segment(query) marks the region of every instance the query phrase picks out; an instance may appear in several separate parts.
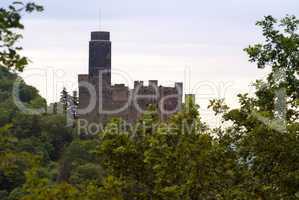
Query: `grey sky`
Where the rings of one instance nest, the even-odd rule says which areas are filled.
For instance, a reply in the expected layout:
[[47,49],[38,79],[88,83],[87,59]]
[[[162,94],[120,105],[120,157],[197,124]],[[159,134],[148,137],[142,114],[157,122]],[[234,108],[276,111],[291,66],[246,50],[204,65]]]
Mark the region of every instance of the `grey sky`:
[[106,19],[115,19],[134,18],[143,16],[150,17],[161,17],[188,18],[197,19],[202,18],[206,19],[213,18],[221,21],[227,19],[238,18],[234,19],[244,23],[244,20],[253,19],[267,14],[283,15],[287,13],[291,13],[296,14],[298,11],[298,0],[228,0],[224,1],[218,0],[211,0],[207,1],[197,0],[189,0],[185,1],[181,0],[154,0],[150,1],[136,0],[108,0],[110,1],[98,0],[74,1],[67,0],[63,1],[59,0],[54,0],[42,1],[38,1],[46,7],[45,17],[59,19],[63,18],[76,19],[92,19],[98,15],[97,8],[101,8],[105,14]]
[[[195,0],[184,1],[172,0],[111,0],[107,1],[93,0],[78,1],[64,0],[37,1],[45,6],[45,12],[41,14],[35,14],[25,19],[26,25],[25,37],[23,43],[25,49],[24,53],[32,59],[33,63],[23,75],[26,81],[40,89],[41,93],[51,101],[57,100],[61,88],[64,84],[71,90],[77,87],[76,83],[78,73],[87,73],[89,32],[99,28],[99,8],[102,12],[102,30],[111,31],[113,62],[112,68],[125,72],[132,80],[139,79],[143,80],[158,79],[160,83],[171,85],[175,81],[184,81],[186,93],[192,92],[197,94],[197,101],[201,106],[203,115],[209,118],[211,114],[205,109],[208,99],[215,97],[225,97],[231,105],[236,105],[236,94],[240,92],[250,92],[249,85],[253,80],[264,77],[266,71],[257,69],[254,65],[249,63],[243,48],[262,39],[260,31],[254,24],[265,15],[271,14],[279,19],[287,14],[299,14],[299,0],[211,0],[207,1]],[[31,75],[36,68],[52,70],[54,78],[48,74],[46,79]],[[124,82],[122,78],[115,75],[113,78],[114,82]],[[56,85],[51,84],[49,80],[55,79]],[[0,0],[5,4],[12,1]],[[128,84],[133,84],[129,80]]]

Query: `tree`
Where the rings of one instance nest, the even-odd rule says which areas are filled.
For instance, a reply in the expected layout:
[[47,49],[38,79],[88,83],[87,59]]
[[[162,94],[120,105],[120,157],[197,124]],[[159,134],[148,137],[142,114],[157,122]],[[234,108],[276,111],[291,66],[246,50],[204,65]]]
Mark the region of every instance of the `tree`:
[[223,114],[224,121],[228,121],[234,124],[225,129],[225,133],[220,135],[226,140],[230,142],[230,146],[234,147],[240,163],[240,167],[245,168],[249,178],[241,185],[242,190],[254,195],[258,199],[298,199],[299,155],[294,152],[299,152],[298,140],[299,132],[298,104],[299,42],[298,28],[299,22],[294,16],[287,16],[279,21],[271,16],[267,16],[262,20],[257,22],[257,25],[261,27],[265,38],[265,43],[252,45],[245,49],[249,56],[251,62],[256,62],[258,68],[270,67],[271,70],[266,80],[258,80],[255,84],[256,89],[255,96],[251,97],[247,94],[239,94],[240,108],[234,109],[229,109],[221,102],[211,102],[215,111]]
[[20,52],[22,49],[22,47],[16,45],[22,37],[20,30],[24,30],[24,26],[21,21],[21,16],[25,13],[31,13],[35,11],[39,12],[43,11],[43,7],[34,3],[30,2],[28,3],[24,3],[20,1],[14,1],[7,9],[3,8],[0,8],[0,66],[19,71],[23,71],[24,67],[29,63],[29,59],[26,57],[21,55]]
[[64,114],[66,114],[69,106],[70,100],[69,94],[68,93],[65,87],[64,86],[62,92],[61,90],[60,100],[60,104],[61,102],[63,106],[63,110]]
[[273,112],[271,113],[274,117],[285,118],[293,121],[298,118],[299,114],[298,110],[299,84],[298,75],[299,77],[299,37],[298,30],[299,20],[294,16],[287,16],[279,21],[271,16],[266,16],[263,21],[258,21],[257,25],[261,27],[265,38],[265,43],[252,45],[245,49],[249,56],[251,62],[256,62],[258,67],[258,68],[271,67],[271,71],[267,78],[267,82],[257,81],[255,85],[257,89],[256,93],[257,99],[255,103],[261,110]]
[[70,110],[72,115],[74,119],[76,119],[78,114],[77,111],[79,103],[79,101],[77,91],[73,91],[73,96],[72,94],[71,101]]
[[[18,76],[9,69],[21,70],[25,66],[22,62],[17,65],[17,60],[22,58],[9,57],[11,66],[0,67],[0,200],[40,200],[44,199],[53,200],[86,200],[109,199],[113,200],[150,199],[194,200],[201,199],[237,199],[248,200],[255,199],[294,200],[299,198],[299,153],[298,90],[299,37],[297,32],[298,20],[293,16],[287,16],[279,22],[271,16],[267,16],[256,24],[262,28],[265,39],[264,43],[251,46],[245,49],[251,61],[256,63],[259,68],[267,66],[272,69],[266,80],[259,80],[255,82],[256,90],[255,95],[239,94],[240,107],[231,110],[225,103],[223,99],[211,101],[211,107],[217,115],[222,115],[225,125],[211,130],[202,121],[193,95],[187,98],[181,110],[166,121],[160,121],[156,107],[152,106],[142,115],[136,124],[130,126],[121,119],[112,119],[101,132],[90,137],[81,137],[74,135],[73,129],[66,127],[66,117],[57,113],[29,116],[19,112],[13,102],[11,96],[12,84]],[[24,103],[32,107],[44,106],[45,102],[38,94],[38,90],[21,82],[21,98]],[[77,106],[78,101],[76,92],[71,97],[64,87],[61,96],[61,101],[64,106],[64,114],[73,106]],[[16,22],[20,22],[20,12],[40,9],[33,4],[24,10],[19,10],[14,7],[28,4],[14,3],[8,10],[0,9],[0,16],[16,13]],[[1,56],[2,60],[8,58]]]

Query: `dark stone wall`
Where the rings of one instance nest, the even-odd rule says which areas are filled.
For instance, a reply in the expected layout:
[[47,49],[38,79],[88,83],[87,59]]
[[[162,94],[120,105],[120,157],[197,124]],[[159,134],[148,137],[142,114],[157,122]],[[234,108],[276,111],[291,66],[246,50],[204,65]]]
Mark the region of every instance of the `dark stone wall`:
[[[96,92],[96,105],[90,113],[82,115],[79,113],[80,117],[90,122],[100,123],[104,124],[112,118],[117,117],[121,118],[129,123],[134,123],[142,115],[143,111],[146,111],[150,105],[154,105],[156,107],[161,119],[164,120],[181,109],[182,99],[182,83],[175,83],[175,87],[168,87],[158,86],[156,81],[150,81],[148,86],[144,86],[142,82],[135,82],[135,87],[131,90],[123,84],[119,84],[105,87],[100,89],[100,84],[98,77],[88,76],[80,75],[79,81],[88,81],[91,85],[95,86]],[[91,95],[83,88],[79,88],[79,110],[87,107],[90,100]],[[113,112],[109,114],[105,113],[106,111]]]
[[[79,89],[79,118],[86,119],[87,121],[105,124],[110,119],[114,117],[119,117],[130,123],[134,123],[150,105],[154,105],[157,109],[162,120],[167,119],[168,117],[181,109],[183,91],[182,93],[183,86],[182,83],[175,83],[175,87],[168,87],[158,86],[158,80],[150,80],[147,86],[143,86],[143,81],[134,81],[134,89],[130,89],[123,84],[111,85],[111,45],[109,32],[91,32],[91,40],[89,44],[89,75],[78,75]],[[87,108],[91,101],[95,101],[95,105],[89,113],[80,113],[80,110]],[[85,85],[90,85],[93,90],[89,92]],[[111,111],[114,113],[107,114],[103,111]],[[103,77],[98,75],[103,72],[105,72]],[[148,95],[142,97],[139,95]]]
[[92,32],[91,39],[89,43],[89,75],[94,76],[98,76],[100,72],[105,72],[104,79],[108,82],[106,83],[111,84],[111,47],[110,36],[108,32]]
[[101,31],[94,31],[96,32],[91,32],[91,40],[105,40],[109,41],[110,39],[110,34],[109,32]]

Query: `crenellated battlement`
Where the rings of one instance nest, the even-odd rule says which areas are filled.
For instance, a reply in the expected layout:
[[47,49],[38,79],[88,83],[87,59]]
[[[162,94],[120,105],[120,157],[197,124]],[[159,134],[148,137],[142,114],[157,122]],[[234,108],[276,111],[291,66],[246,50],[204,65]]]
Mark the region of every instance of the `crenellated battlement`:
[[[166,119],[171,115],[177,112],[181,109],[183,90],[183,83],[179,82],[176,82],[173,87],[165,87],[161,85],[158,85],[158,80],[149,80],[146,86],[142,80],[134,81],[134,85],[132,89],[124,84],[111,84],[111,50],[110,33],[101,31],[99,32],[91,32],[91,40],[89,44],[89,74],[81,74],[78,76],[79,86],[79,110],[83,110],[90,105],[90,102],[95,101],[95,106],[89,113],[79,114],[80,118],[82,118],[92,122],[106,123],[110,118],[119,117],[130,123],[134,123],[147,109],[149,105],[155,105],[159,114],[161,119]],[[86,85],[95,87],[91,90],[85,87]],[[95,94],[91,94],[90,91],[95,92]]]

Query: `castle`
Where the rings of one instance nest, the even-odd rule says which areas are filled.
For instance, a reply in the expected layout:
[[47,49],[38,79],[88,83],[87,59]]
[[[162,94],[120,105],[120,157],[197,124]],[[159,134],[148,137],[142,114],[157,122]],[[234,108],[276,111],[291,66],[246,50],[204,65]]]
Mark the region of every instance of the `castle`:
[[105,124],[112,118],[119,117],[129,123],[133,123],[148,109],[149,105],[155,106],[161,119],[164,120],[181,109],[183,84],[179,82],[174,84],[174,87],[167,87],[159,86],[157,80],[150,80],[147,85],[144,85],[143,81],[134,81],[134,86],[133,90],[122,84],[111,85],[111,48],[110,33],[102,31],[91,32],[91,40],[89,43],[89,74],[81,74],[78,76],[79,88],[79,103],[78,110],[79,118],[87,120],[87,121]]

